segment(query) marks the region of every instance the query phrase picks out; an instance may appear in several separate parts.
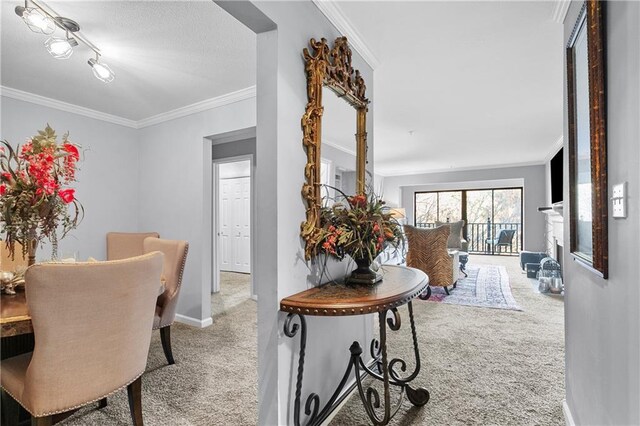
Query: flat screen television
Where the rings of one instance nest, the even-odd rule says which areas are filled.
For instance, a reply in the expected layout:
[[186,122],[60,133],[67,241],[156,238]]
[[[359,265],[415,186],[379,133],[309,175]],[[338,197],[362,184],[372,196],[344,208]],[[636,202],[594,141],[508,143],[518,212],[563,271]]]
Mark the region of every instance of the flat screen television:
[[563,201],[563,149],[562,147],[550,161],[551,187],[551,199],[552,203],[557,203]]

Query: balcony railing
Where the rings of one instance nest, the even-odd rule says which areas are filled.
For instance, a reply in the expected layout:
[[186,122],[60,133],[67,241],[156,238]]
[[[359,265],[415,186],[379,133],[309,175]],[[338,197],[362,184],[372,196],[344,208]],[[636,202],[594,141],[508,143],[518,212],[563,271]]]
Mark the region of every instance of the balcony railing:
[[[468,243],[468,252],[488,254],[518,254],[522,246],[522,223],[494,223],[488,221],[481,223],[469,223],[466,227],[466,234],[465,238]],[[501,229],[510,230],[515,230],[512,240],[507,244],[497,246],[486,241],[492,241],[497,239]],[[416,223],[416,227],[429,228],[434,228],[436,223]]]

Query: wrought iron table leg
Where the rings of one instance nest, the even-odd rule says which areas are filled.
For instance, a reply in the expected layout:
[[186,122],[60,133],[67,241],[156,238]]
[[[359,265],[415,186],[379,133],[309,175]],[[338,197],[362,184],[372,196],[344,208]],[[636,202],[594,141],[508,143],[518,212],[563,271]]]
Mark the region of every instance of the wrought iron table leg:
[[[415,368],[413,372],[405,377],[401,377],[395,366],[399,366],[401,371],[406,371],[407,364],[402,358],[395,358],[390,361],[388,365],[389,366],[390,384],[401,387],[405,391],[410,402],[414,405],[419,406],[423,406],[429,401],[430,395],[426,389],[422,388],[412,388],[409,383],[415,379],[419,373],[421,368],[420,355],[418,346],[417,335],[413,313],[412,302],[408,302],[408,308],[413,342],[415,361]],[[400,317],[396,309],[392,309],[393,318],[388,318],[387,322],[390,328],[395,331],[400,330]],[[371,370],[361,361],[359,366],[377,380],[384,381],[384,377],[376,372]],[[371,346],[377,348],[382,345],[374,340]],[[381,349],[374,353],[372,349],[372,356],[380,355]]]
[[[412,302],[408,306],[416,363],[416,367],[413,373],[406,377],[401,377],[395,368],[398,364],[403,373],[406,369],[406,362],[398,357],[388,362],[386,326],[395,331],[399,330],[401,323],[399,314],[396,308],[387,311],[379,312],[380,341],[372,341],[370,350],[372,355],[376,360],[377,373],[367,367],[362,360],[362,348],[358,342],[354,341],[350,348],[350,359],[342,379],[332,396],[320,411],[320,398],[315,392],[308,395],[305,405],[305,413],[308,417],[306,424],[310,426],[315,426],[322,423],[330,412],[348,380],[353,368],[359,394],[369,418],[375,426],[385,426],[399,409],[405,392],[409,401],[416,406],[424,406],[429,400],[429,392],[423,388],[412,388],[409,384],[418,374],[420,370],[420,360],[415,323],[413,316]],[[306,321],[304,315],[289,313],[285,321],[284,328],[285,335],[292,338],[300,331],[300,345],[294,407],[294,425],[300,426],[302,385],[306,352]],[[383,382],[384,393],[382,402],[377,390],[370,386],[365,390],[362,381],[362,371],[375,379]],[[390,385],[399,386],[401,391],[397,404],[392,410]],[[381,402],[384,412],[381,418],[377,415],[376,410],[381,408]],[[299,324],[292,322],[297,315],[299,319]],[[393,318],[386,318],[389,312],[393,313]]]

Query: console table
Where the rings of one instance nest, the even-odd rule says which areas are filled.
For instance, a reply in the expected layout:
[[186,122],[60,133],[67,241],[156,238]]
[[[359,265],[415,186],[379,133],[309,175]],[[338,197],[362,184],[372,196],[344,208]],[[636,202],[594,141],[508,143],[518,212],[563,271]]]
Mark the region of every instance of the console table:
[[[294,421],[296,426],[300,425],[300,414],[307,332],[305,315],[336,317],[377,313],[380,332],[379,340],[373,339],[370,345],[371,356],[375,359],[372,368],[365,364],[362,358],[362,348],[357,340],[349,347],[350,357],[343,378],[331,397],[320,411],[320,397],[313,392],[308,396],[305,405],[305,412],[308,417],[306,425],[319,425],[334,407],[353,370],[359,394],[368,415],[374,425],[386,425],[398,410],[406,393],[408,399],[414,406],[423,406],[428,402],[430,395],[425,388],[412,388],[409,383],[416,378],[420,370],[420,357],[413,315],[412,300],[424,294],[429,295],[429,280],[425,273],[417,269],[401,266],[385,266],[381,269],[383,273],[383,280],[373,285],[348,285],[340,283],[331,283],[309,289],[283,299],[280,304],[281,311],[288,313],[284,325],[284,334],[292,339],[300,330],[300,345],[294,407]],[[394,358],[388,361],[386,331],[387,325],[392,331],[400,330],[401,323],[398,307],[406,304],[408,308],[416,367],[410,375],[403,375],[408,365],[402,358]],[[363,373],[383,383],[384,394],[381,399],[377,390],[372,387],[365,389],[362,380]],[[392,409],[390,386],[400,387],[400,397]],[[381,413],[376,412],[377,407]]]

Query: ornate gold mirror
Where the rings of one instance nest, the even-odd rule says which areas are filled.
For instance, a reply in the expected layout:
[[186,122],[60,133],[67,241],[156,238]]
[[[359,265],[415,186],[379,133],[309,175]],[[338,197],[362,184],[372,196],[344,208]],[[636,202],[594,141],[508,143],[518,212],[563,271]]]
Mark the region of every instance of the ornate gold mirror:
[[[301,224],[301,236],[306,241],[305,258],[310,260],[319,237],[320,215],[323,200],[322,183],[335,185],[335,179],[340,176],[340,188],[348,195],[364,193],[367,144],[366,117],[369,102],[365,96],[366,86],[360,72],[352,67],[352,53],[346,37],[338,37],[331,48],[326,39],[310,39],[310,49],[305,48],[303,52],[307,77],[307,88],[308,102],[302,119],[303,143],[307,153],[307,162],[305,168],[305,182],[301,193],[307,204],[306,221]],[[340,155],[340,160],[323,155],[322,144],[329,146],[326,151],[330,151],[355,154],[353,167],[342,164],[339,169],[335,166],[340,162],[344,162],[344,156]],[[348,133],[350,119],[354,121],[352,130]],[[323,115],[332,121],[323,120]]]

